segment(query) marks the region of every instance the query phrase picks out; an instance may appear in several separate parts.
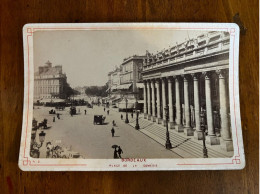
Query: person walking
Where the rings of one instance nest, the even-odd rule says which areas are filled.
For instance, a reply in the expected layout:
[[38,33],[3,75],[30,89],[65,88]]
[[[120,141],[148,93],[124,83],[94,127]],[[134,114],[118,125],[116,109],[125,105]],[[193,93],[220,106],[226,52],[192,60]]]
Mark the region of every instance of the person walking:
[[105,108],[104,106],[104,113],[106,109]]
[[121,154],[123,154],[123,151],[119,145],[117,152],[120,159],[121,158]]
[[133,119],[133,112],[131,112],[131,116]]
[[84,112],[85,110],[85,114],[86,116],[86,112],[87,112],[85,108]]
[[115,121],[113,119],[112,123],[114,127],[115,125]]
[[121,120],[123,120],[123,115],[121,113]]
[[116,147],[114,149],[114,159],[117,159],[118,157]]
[[114,136],[115,131],[113,127],[112,127],[111,131],[112,135],[113,138]]
[[109,115],[109,110],[107,110],[107,115]]
[[55,122],[55,117],[53,117],[53,122]]
[[57,113],[57,118],[60,119],[60,115],[61,114]]

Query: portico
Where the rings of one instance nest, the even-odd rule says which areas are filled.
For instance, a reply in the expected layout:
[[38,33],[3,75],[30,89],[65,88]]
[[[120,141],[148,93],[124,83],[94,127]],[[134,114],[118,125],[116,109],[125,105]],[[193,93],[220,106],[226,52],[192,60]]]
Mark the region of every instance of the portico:
[[[169,107],[169,128],[178,132],[202,141],[202,132],[200,128],[200,113],[202,110],[206,112],[206,142],[211,145],[221,145],[221,148],[227,151],[233,151],[232,135],[230,127],[228,91],[229,45],[229,35],[224,32],[212,32],[204,36],[198,37],[197,41],[190,42],[186,43],[187,46],[181,51],[181,46],[179,45],[153,55],[147,54],[147,58],[144,61],[143,73],[144,85],[144,112],[147,117],[153,121],[165,126],[165,113],[164,108],[167,104]],[[207,37],[204,44],[199,44],[201,39]]]

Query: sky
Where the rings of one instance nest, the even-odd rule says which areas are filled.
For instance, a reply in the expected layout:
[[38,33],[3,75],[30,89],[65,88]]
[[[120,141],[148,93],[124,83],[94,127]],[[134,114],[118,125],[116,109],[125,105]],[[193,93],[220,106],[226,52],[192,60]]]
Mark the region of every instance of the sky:
[[53,66],[58,65],[62,65],[63,69],[67,76],[67,81],[72,87],[83,86],[90,86],[95,85],[100,86],[104,85],[108,80],[107,74],[118,66],[118,68],[123,61],[123,59],[133,55],[145,55],[147,49],[152,54],[175,45],[176,45],[176,42],[181,43],[190,38],[196,37],[205,32],[197,31],[175,30],[76,30],[78,31],[69,30],[63,31],[59,30],[55,31],[38,31],[34,33],[34,72],[38,71],[38,67],[44,65],[49,60]]

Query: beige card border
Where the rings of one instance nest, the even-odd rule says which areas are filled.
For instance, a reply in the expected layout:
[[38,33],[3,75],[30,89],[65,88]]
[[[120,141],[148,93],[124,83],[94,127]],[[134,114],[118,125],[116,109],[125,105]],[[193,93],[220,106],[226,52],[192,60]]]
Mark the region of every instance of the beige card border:
[[[19,159],[19,166],[21,170],[28,171],[131,171],[154,170],[213,170],[236,169],[241,169],[245,167],[245,161],[240,114],[239,91],[239,28],[236,24],[228,23],[103,23],[65,24],[26,24],[23,28],[24,56],[24,98],[23,119],[21,141]],[[31,122],[33,115],[32,111],[33,107],[33,87],[34,73],[33,60],[33,35],[35,31],[69,30],[142,30],[140,29],[153,30],[194,30],[207,31],[211,30],[218,31],[226,31],[230,33],[229,71],[229,78],[230,107],[232,132],[234,148],[234,156],[230,158],[206,158],[192,159],[188,158],[180,159],[148,159],[123,162],[122,160],[106,159],[37,159],[29,157],[31,126]]]

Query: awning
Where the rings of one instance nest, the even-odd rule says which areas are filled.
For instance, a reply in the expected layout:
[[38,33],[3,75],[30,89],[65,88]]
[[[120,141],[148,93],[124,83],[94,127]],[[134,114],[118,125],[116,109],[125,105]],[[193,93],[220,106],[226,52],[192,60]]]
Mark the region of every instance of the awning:
[[136,83],[136,87],[139,88],[144,88],[144,84],[142,83]]
[[117,88],[117,86],[113,86],[112,85],[111,90],[116,90]]
[[[135,106],[135,101],[133,100],[128,100],[127,105],[127,109],[133,109]],[[123,100],[118,103],[118,107],[121,109],[126,109],[126,104],[125,100]]]
[[121,89],[129,89],[131,87],[132,83],[128,84],[126,84],[120,85],[116,88],[120,90]]
[[118,101],[122,98],[120,97],[116,97],[118,98],[112,99],[112,102],[117,101]]

